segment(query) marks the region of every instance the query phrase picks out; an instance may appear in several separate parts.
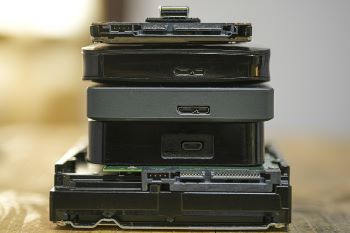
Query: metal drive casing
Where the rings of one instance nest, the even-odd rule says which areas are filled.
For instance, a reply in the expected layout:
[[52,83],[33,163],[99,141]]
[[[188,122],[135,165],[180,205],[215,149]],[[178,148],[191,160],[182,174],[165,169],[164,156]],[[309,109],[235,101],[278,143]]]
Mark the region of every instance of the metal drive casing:
[[249,23],[200,23],[199,18],[174,18],[170,19],[158,18],[147,18],[145,23],[108,22],[94,23],[90,26],[90,34],[93,42],[114,43],[124,43],[128,44],[133,43],[199,43],[221,43],[244,42],[251,41],[252,31],[252,25]]
[[216,87],[137,87],[97,86],[89,87],[87,91],[87,114],[88,118],[96,120],[105,120],[118,121],[122,120],[133,121],[198,121],[244,122],[265,121],[273,118],[273,89],[267,86],[259,85],[254,86]]
[[[145,229],[220,230],[265,230],[270,227],[286,227],[291,221],[291,198],[292,192],[289,179],[289,167],[280,155],[267,146],[264,166],[246,167],[242,166],[225,168],[233,172],[242,172],[252,168],[260,177],[260,181],[252,181],[252,176],[212,182],[208,181],[197,181],[198,186],[203,185],[224,185],[217,191],[172,191],[165,185],[166,179],[159,179],[159,183],[155,182],[149,185],[147,191],[142,188],[146,178],[142,175],[149,169],[159,169],[156,167],[127,167],[108,172],[100,165],[94,165],[86,162],[86,152],[84,148],[71,149],[55,164],[55,182],[54,187],[50,192],[50,220],[60,225],[68,225],[78,228],[93,228],[100,225],[113,225],[123,229]],[[171,173],[175,169],[187,169],[187,166],[163,166],[161,171]],[[189,181],[178,181],[185,187],[197,187],[194,182]],[[196,169],[220,169],[220,167],[209,167],[197,166]],[[271,183],[269,191],[262,188]],[[239,189],[243,187],[251,187],[243,191]],[[150,178],[153,173],[148,173]]]

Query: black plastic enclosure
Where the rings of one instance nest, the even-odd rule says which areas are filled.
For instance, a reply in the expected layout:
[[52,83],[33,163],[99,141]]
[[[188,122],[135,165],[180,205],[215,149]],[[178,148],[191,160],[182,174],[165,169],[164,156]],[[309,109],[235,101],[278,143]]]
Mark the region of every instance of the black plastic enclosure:
[[266,121],[273,118],[274,110],[274,90],[270,87],[263,85],[249,85],[237,87],[166,87],[162,86],[154,87],[114,86],[101,85],[89,87],[87,91],[87,116],[91,119],[103,121],[178,121],[184,122],[188,121],[199,122],[249,122]]
[[244,166],[259,165],[264,162],[264,141],[263,122],[239,123],[213,122],[208,123],[188,122],[150,122],[116,121],[91,121],[89,123],[89,139],[88,160],[94,163],[109,165],[217,165],[223,165],[227,166],[234,165]]
[[265,82],[270,80],[269,65],[270,50],[268,49],[228,45],[150,45],[114,45],[98,43],[82,48],[83,58],[83,79],[97,82],[132,83],[191,83],[195,84],[208,83],[250,83]]

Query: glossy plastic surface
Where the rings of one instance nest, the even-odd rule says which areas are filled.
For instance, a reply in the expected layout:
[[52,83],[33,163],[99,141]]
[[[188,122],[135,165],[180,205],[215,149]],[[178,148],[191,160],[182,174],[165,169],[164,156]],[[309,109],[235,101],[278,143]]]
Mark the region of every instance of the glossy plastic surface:
[[269,65],[270,49],[242,47],[230,45],[132,45],[119,45],[93,44],[82,49],[83,55],[83,79],[97,82],[130,83],[136,82],[141,83],[193,83],[197,84],[204,83],[248,83],[265,82],[270,80]]

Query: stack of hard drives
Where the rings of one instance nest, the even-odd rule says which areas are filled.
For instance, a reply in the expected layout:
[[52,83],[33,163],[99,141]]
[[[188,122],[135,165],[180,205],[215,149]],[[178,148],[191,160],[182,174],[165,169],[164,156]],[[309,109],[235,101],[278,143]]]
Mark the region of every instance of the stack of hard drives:
[[89,119],[89,137],[88,146],[79,146],[70,150],[55,165],[55,182],[50,194],[50,220],[59,224],[85,228],[92,228],[99,225],[115,225],[124,229],[201,229],[206,230],[265,229],[272,227],[285,227],[291,222],[291,188],[289,182],[289,167],[280,156],[269,146],[264,146],[264,122],[273,118],[273,89],[263,83],[269,80],[269,49],[238,46],[237,42],[251,41],[251,24],[233,23],[200,23],[199,18],[189,18],[187,7],[162,7],[160,18],[148,18],[145,23],[122,23],[118,22],[94,23],[90,28],[93,44],[82,49],[84,61],[84,79],[99,83],[87,89],[87,115]]

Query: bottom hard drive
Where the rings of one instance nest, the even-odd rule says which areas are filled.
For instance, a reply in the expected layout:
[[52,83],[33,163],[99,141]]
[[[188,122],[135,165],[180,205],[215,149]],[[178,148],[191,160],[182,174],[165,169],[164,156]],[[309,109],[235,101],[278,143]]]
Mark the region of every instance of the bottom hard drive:
[[102,225],[113,225],[123,229],[170,229],[203,230],[259,230],[271,227],[281,228],[287,226],[291,221],[291,187],[289,183],[289,167],[279,155],[270,147],[266,147],[265,161],[263,165],[226,167],[220,166],[106,166],[89,163],[86,159],[86,148],[82,145],[68,151],[55,165],[55,184],[50,193],[50,220],[60,225],[69,225],[76,228],[92,228]]

